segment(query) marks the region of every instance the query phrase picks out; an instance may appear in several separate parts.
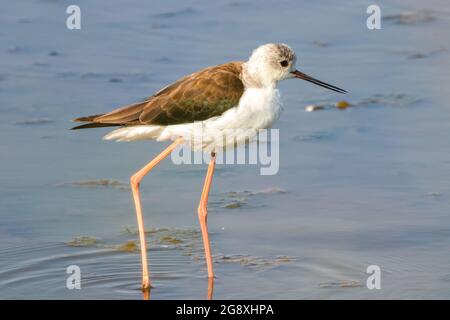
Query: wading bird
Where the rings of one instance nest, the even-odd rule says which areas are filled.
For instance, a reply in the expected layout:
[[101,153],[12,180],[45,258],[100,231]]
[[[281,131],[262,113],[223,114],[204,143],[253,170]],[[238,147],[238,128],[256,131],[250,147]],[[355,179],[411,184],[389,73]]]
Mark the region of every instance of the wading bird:
[[[204,245],[208,277],[214,277],[207,225],[207,209],[208,197],[215,168],[216,152],[230,145],[224,145],[224,135],[233,135],[231,146],[244,143],[252,133],[256,136],[257,130],[271,127],[279,116],[282,106],[276,84],[283,79],[299,78],[340,93],[346,93],[345,90],[318,80],[295,69],[296,59],[295,51],[285,44],[265,44],[254,50],[247,62],[237,61],[209,67],[184,77],[159,91],[144,101],[119,108],[107,113],[78,118],[73,121],[88,123],[72,128],[79,129],[121,126],[103,137],[108,140],[130,141],[150,139],[161,141],[174,141],[167,148],[141,169],[131,176],[130,181],[137,216],[142,262],[142,290],[150,289],[150,280],[147,262],[147,251],[139,188],[141,179],[180,144],[187,144],[196,149],[211,153],[211,156],[198,209],[198,214]],[[193,139],[200,124],[201,130],[201,139]]]

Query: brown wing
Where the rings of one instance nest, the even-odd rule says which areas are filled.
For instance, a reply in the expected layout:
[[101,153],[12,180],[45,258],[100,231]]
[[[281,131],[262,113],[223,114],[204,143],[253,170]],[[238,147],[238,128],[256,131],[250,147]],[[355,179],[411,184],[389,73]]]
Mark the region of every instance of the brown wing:
[[232,62],[225,64],[207,68],[183,78],[161,90],[147,100],[142,102],[120,108],[106,114],[75,119],[75,121],[81,121],[107,125],[135,125],[144,124],[167,125],[186,123],[205,120],[212,117],[220,115],[227,110],[237,105],[245,87],[240,79],[242,67],[242,62]]

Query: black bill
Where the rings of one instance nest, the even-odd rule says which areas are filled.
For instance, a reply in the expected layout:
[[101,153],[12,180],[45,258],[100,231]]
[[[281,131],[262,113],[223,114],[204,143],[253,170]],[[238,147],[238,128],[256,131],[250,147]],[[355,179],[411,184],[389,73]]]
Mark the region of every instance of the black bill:
[[296,70],[292,72],[291,73],[297,78],[302,79],[310,82],[333,91],[338,92],[343,94],[347,93],[347,91],[338,87],[331,85],[316,79],[301,72],[297,70]]

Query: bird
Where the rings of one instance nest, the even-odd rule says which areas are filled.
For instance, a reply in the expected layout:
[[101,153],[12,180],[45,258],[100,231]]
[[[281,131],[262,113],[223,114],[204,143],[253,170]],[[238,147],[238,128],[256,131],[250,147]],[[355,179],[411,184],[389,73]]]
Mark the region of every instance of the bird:
[[[170,145],[143,167],[130,177],[130,184],[136,212],[141,253],[142,273],[142,290],[149,290],[151,286],[147,257],[147,249],[139,185],[143,178],[178,146],[188,145],[195,150],[200,150],[211,155],[197,211],[203,241],[208,278],[213,280],[214,276],[207,222],[208,212],[207,205],[216,163],[216,153],[230,146],[235,147],[256,135],[258,130],[270,128],[279,117],[282,110],[282,104],[277,86],[280,81],[294,78],[301,79],[344,95],[347,91],[316,79],[296,69],[297,53],[289,46],[282,43],[268,43],[254,49],[247,61],[235,61],[208,67],[184,77],[161,89],[143,101],[124,106],[105,113],[76,118],[72,121],[85,123],[72,128],[77,130],[82,129],[106,127],[119,127],[104,136],[105,140],[127,141],[146,140],[171,141]],[[223,135],[232,135],[232,143],[224,142]],[[197,132],[200,127],[200,139],[191,139]]]

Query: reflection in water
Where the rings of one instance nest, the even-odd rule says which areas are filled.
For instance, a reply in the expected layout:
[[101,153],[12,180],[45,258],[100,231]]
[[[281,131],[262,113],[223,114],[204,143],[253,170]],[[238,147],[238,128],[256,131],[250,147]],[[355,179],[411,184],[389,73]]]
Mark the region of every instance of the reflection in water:
[[[208,300],[212,300],[213,299],[214,283],[214,278],[208,278],[208,282],[206,299]],[[152,288],[151,287],[148,289],[143,289],[142,292],[142,296],[143,300],[150,300],[151,298],[151,292]]]
[[151,287],[147,289],[142,289],[143,299],[144,300],[150,300],[151,294]]

